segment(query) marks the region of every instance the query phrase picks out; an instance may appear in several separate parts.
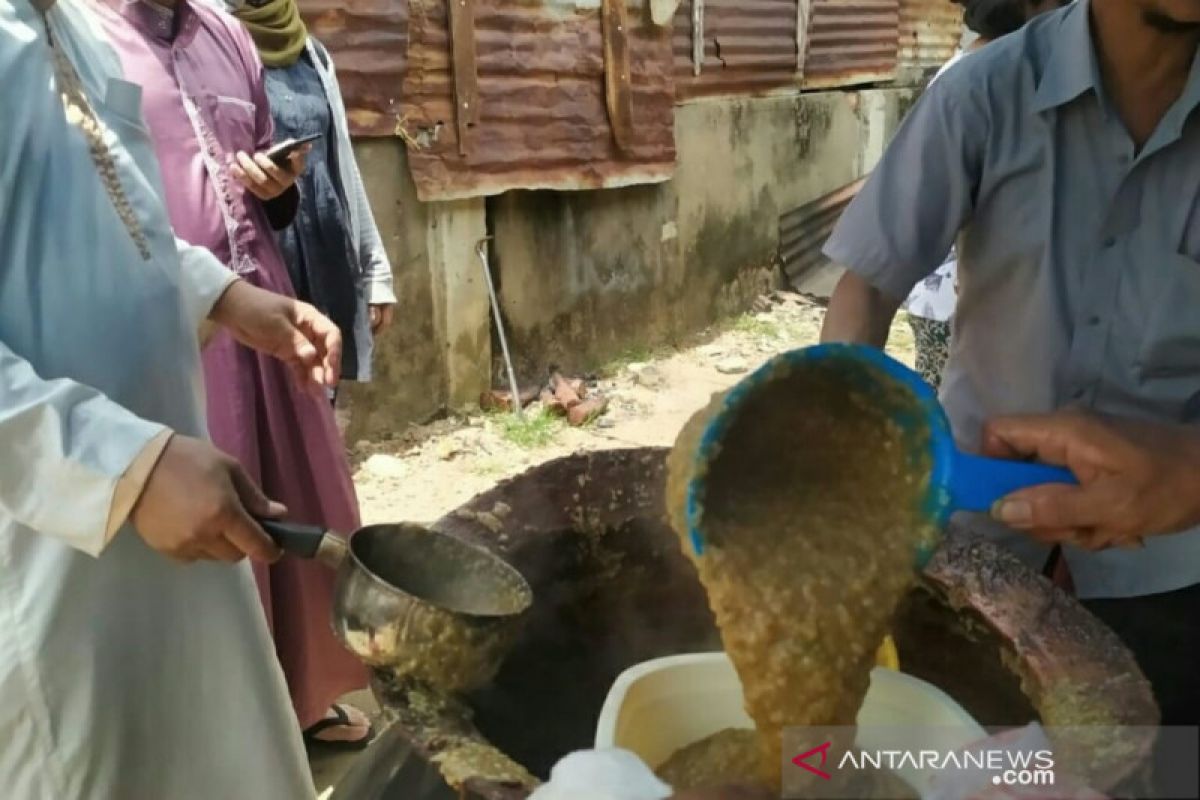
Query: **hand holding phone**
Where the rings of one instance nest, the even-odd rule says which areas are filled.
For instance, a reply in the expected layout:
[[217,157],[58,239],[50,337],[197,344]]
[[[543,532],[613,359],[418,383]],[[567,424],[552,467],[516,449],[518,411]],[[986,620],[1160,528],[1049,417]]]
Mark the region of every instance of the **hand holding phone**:
[[272,200],[291,189],[304,167],[304,161],[301,155],[309,143],[320,137],[316,135],[295,139],[291,139],[275,145],[267,150],[254,153],[236,152],[230,166],[231,172],[254,196],[263,201]]
[[304,146],[321,138],[320,133],[286,140],[273,146],[266,152],[266,156],[278,166],[288,168],[290,156]]

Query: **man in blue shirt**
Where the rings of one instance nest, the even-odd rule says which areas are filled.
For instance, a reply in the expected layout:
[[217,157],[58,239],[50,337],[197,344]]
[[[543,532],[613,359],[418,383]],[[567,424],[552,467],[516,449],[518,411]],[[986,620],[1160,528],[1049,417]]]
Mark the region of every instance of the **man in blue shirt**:
[[[953,340],[941,393],[957,437],[968,449],[980,447],[984,421],[1000,415],[1050,413],[1068,406],[1159,423],[1194,424],[1200,419],[1200,118],[1193,113],[1200,102],[1200,3],[1195,0],[1079,0],[972,55],[929,88],[829,240],[825,253],[849,268],[831,300],[822,339],[884,345],[892,316],[913,285],[936,268],[957,238],[961,287]],[[1149,536],[1142,545],[1033,528],[1039,536],[1019,535],[995,521],[977,517],[967,524],[1005,541],[1036,567],[1045,564],[1050,542],[1062,544],[1078,594],[1129,643],[1155,687],[1167,723],[1200,723],[1200,531]],[[1030,531],[1027,503],[1001,505],[1005,523]]]

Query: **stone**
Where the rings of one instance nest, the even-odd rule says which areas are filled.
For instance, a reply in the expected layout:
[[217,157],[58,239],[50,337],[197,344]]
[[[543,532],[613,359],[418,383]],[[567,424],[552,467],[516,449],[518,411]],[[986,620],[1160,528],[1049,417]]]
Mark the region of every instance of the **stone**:
[[380,478],[395,477],[401,477],[408,473],[407,463],[401,459],[394,456],[383,454],[377,454],[369,457],[363,464],[364,469],[369,473]]
[[453,438],[448,438],[438,441],[433,451],[438,459],[445,461],[451,460],[456,456],[464,452],[463,444]]
[[646,388],[653,389],[661,387],[664,381],[661,371],[655,365],[638,363],[629,365],[629,371],[637,384]]
[[731,357],[718,362],[716,366],[717,371],[723,374],[733,375],[745,373],[749,371],[749,365],[744,358],[737,357]]
[[723,355],[725,351],[723,347],[717,344],[709,344],[699,347],[696,352],[700,356],[706,358],[715,358]]

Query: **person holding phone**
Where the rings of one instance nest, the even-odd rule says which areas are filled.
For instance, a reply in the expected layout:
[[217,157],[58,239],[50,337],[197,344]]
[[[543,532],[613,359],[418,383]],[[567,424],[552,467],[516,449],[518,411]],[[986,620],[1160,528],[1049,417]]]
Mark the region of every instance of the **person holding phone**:
[[[283,167],[273,161],[268,152],[287,136],[276,135],[264,81],[264,69],[249,33],[233,17],[198,0],[91,0],[130,80],[141,84],[141,102],[155,152],[166,176],[165,199],[178,237],[209,250],[245,282],[292,297],[296,296],[275,233],[294,221],[304,200],[295,183],[305,164],[304,148],[294,152]],[[247,349],[226,331],[215,333],[204,352],[209,432],[217,446],[234,458],[269,496],[287,506],[289,520],[345,531],[359,527],[359,512],[346,455],[325,390],[308,391],[278,362]],[[335,639],[327,619],[333,596],[333,573],[317,564],[287,557],[274,564],[254,567],[259,591],[301,729],[306,729],[348,716],[344,709],[331,710],[338,697],[367,685],[366,669]],[[362,739],[365,733],[347,722],[348,736]]]
[[297,140],[315,136],[305,172],[299,177],[300,203],[294,223],[277,234],[298,297],[316,306],[339,325],[345,342],[342,378],[362,382],[370,381],[374,338],[391,324],[395,299],[391,266],[366,196],[352,147],[347,118],[332,59],[321,43],[309,35],[294,0],[225,0],[225,7],[244,24],[252,36],[266,69],[266,87],[278,138]]

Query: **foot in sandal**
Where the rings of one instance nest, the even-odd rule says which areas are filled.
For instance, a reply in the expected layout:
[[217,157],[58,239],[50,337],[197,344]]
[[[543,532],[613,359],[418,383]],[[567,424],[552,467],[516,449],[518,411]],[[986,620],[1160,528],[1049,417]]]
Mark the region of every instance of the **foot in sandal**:
[[307,744],[313,745],[330,746],[347,749],[361,749],[367,747],[374,735],[374,730],[369,720],[363,712],[354,706],[345,704],[335,704],[328,711],[326,717],[304,731],[304,737]]

